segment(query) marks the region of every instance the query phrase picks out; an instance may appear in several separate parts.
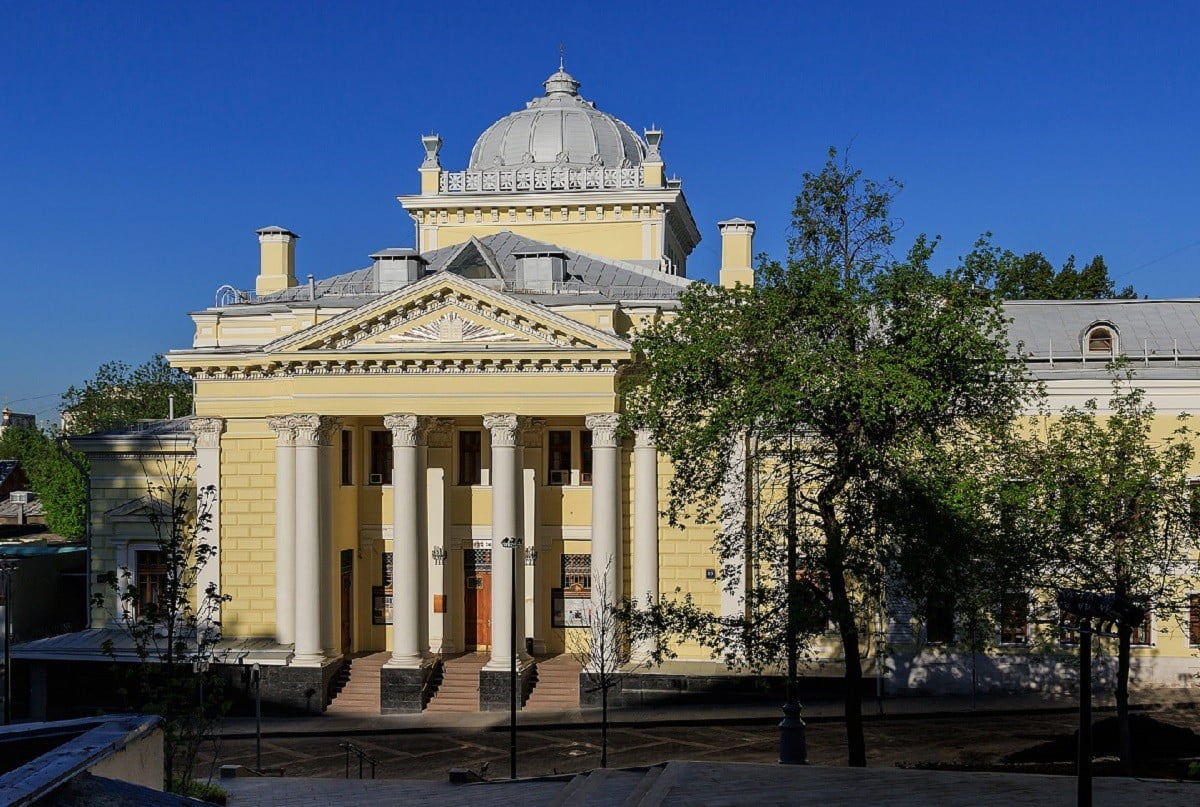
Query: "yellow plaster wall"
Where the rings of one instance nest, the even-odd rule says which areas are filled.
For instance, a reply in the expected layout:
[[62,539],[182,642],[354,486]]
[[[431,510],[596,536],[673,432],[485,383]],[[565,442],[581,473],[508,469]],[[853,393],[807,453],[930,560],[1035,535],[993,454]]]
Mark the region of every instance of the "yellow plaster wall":
[[274,537],[275,515],[275,438],[262,419],[231,418],[227,422],[221,445],[221,525],[222,589],[232,598],[223,608],[223,632],[230,636],[273,636],[275,629],[275,564]]
[[[90,524],[92,545],[91,570],[93,576],[116,571],[118,562],[117,543],[155,543],[159,538],[149,521],[110,521],[105,513],[151,493],[151,486],[168,484],[167,474],[193,476],[195,467],[192,456],[151,450],[139,452],[139,456],[124,454],[91,455],[91,501]],[[100,628],[117,612],[117,596],[110,588],[93,582],[93,592],[105,594],[105,608],[92,610],[91,627]]]
[[[451,213],[447,221],[437,223],[437,248],[463,243],[474,237],[480,238],[508,230],[524,237],[598,255],[619,259],[640,260],[654,257],[645,253],[641,218],[633,218],[630,205],[622,205],[620,220],[616,219],[614,209],[610,207],[606,210],[602,221],[595,221],[595,207],[587,207],[587,220],[579,221],[577,206],[568,208],[568,218],[563,220],[560,207],[550,208],[551,217],[547,220],[541,207],[534,208],[532,221],[526,217],[524,208],[517,208],[517,221],[510,221],[507,208],[501,209],[498,223],[490,223],[491,211],[483,211],[484,222],[475,222],[473,211],[465,212],[465,222],[457,223],[457,211]],[[429,249],[429,245],[422,245],[421,250]]]

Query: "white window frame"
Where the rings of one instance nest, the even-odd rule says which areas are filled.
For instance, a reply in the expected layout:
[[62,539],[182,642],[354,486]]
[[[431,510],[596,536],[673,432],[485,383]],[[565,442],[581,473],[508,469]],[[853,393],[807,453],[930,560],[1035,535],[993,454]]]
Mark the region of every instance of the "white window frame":
[[[1111,322],[1105,321],[1100,321],[1092,324],[1087,328],[1084,334],[1082,348],[1085,357],[1101,357],[1114,358],[1120,355],[1119,346],[1119,332]],[[1111,344],[1111,348],[1107,351],[1091,349],[1092,335],[1099,330],[1104,330],[1108,332]]]

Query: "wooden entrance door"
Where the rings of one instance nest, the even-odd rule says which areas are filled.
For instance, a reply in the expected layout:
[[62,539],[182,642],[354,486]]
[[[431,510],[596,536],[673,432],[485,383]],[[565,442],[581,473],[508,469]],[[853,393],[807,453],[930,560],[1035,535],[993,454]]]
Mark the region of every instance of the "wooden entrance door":
[[343,653],[350,653],[353,648],[353,616],[354,608],[353,585],[353,550],[342,550],[341,555],[341,576],[340,595],[341,631],[341,648]]
[[491,646],[491,575],[490,550],[469,550],[463,553],[465,557],[464,570],[464,612],[465,644],[467,649],[485,649]]

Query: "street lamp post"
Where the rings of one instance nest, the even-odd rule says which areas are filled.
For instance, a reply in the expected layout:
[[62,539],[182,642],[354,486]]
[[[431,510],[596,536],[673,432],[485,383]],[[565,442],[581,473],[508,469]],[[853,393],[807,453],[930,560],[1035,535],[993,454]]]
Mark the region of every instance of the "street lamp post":
[[510,779],[517,779],[517,636],[517,607],[524,604],[516,602],[517,575],[522,555],[520,551],[523,545],[523,539],[515,537],[505,537],[500,541],[503,547],[510,550],[511,558],[511,578],[510,582],[513,599],[510,610],[510,639],[511,643],[510,654]]

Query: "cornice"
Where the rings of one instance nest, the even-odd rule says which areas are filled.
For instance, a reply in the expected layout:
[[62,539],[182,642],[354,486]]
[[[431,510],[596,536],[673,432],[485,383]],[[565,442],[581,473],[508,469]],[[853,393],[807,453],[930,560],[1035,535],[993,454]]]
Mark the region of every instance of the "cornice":
[[493,193],[467,194],[438,194],[397,196],[397,200],[409,211],[424,210],[491,208],[504,209],[510,208],[575,206],[581,204],[634,204],[655,203],[672,204],[684,198],[680,189],[660,188],[641,188],[622,191],[571,191],[499,194]]
[[566,375],[589,374],[614,375],[630,360],[626,356],[557,358],[539,357],[522,358],[481,356],[466,358],[444,357],[432,358],[332,357],[283,362],[256,362],[251,358],[243,363],[203,364],[180,361],[178,366],[197,380],[267,380],[319,376],[374,376],[533,375]]

